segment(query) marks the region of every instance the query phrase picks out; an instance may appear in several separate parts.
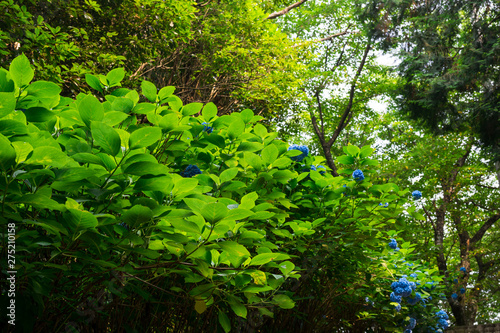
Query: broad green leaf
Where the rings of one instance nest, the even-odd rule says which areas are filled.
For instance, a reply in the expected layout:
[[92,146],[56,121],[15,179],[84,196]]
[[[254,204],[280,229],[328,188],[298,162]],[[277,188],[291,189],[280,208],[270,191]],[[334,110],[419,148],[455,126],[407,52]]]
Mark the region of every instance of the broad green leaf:
[[167,132],[168,132],[174,129],[179,126],[179,119],[177,114],[175,113],[167,113],[161,120],[159,124],[159,126],[165,130]]
[[206,311],[207,307],[207,306],[204,300],[200,298],[196,298],[195,305],[195,311],[199,314],[201,314]]
[[61,168],[65,166],[68,163],[72,161],[65,153],[58,149],[53,147],[47,146],[41,146],[43,147],[38,147],[34,149],[32,154],[30,158],[24,162],[27,164],[46,165]]
[[349,165],[350,165],[354,164],[355,158],[349,155],[343,155],[338,157],[337,158],[338,162],[342,164]]
[[155,143],[161,139],[162,133],[160,128],[156,127],[144,127],[132,132],[129,139],[129,143],[130,149],[134,149],[138,148],[147,147]]
[[[15,87],[14,82],[11,78],[9,72],[2,68],[0,68],[0,92],[13,92],[15,91]],[[0,97],[0,101],[2,100]]]
[[281,294],[279,295],[275,295],[273,298],[273,302],[281,308],[286,309],[290,309],[294,307],[295,305],[294,301],[287,296],[288,295]]
[[258,198],[258,194],[255,192],[251,192],[242,197],[240,206],[238,207],[241,209],[251,209],[255,206],[255,202]]
[[101,159],[96,155],[89,153],[77,153],[72,155],[71,154],[71,158],[80,163],[88,163],[100,165],[104,166],[104,165]]
[[135,184],[134,190],[139,191],[158,191],[164,193],[170,193],[173,186],[173,182],[170,176],[155,176],[147,175],[139,178]]
[[16,163],[20,163],[24,162],[29,154],[33,151],[33,147],[28,143],[27,142],[15,141],[16,142],[12,142],[12,146],[13,146],[16,152]]
[[173,219],[169,222],[177,229],[185,232],[194,233],[200,235],[201,231],[198,225],[195,223],[185,219]]
[[82,120],[89,129],[92,121],[102,121],[104,117],[104,109],[102,105],[97,98],[91,95],[87,95],[81,100],[79,106],[78,104],[78,109],[80,116]]
[[47,209],[52,210],[65,211],[66,209],[65,205],[59,203],[45,195],[41,193],[36,193],[34,194],[27,194],[21,197],[18,201],[20,203],[27,204],[39,209]]
[[193,115],[198,113],[202,109],[203,105],[202,103],[192,103],[185,105],[182,109],[182,115],[187,116]]
[[0,170],[5,171],[15,164],[16,160],[16,151],[15,149],[7,138],[1,134],[0,135]]
[[198,184],[198,180],[194,178],[182,178],[176,182],[172,192],[173,195],[176,196],[180,194],[188,192],[194,189]]
[[201,209],[201,213],[207,222],[212,223],[212,224],[224,218],[227,214],[228,210],[226,206],[224,204],[220,203],[209,203]]
[[374,149],[369,146],[365,146],[361,148],[360,153],[360,158],[363,159],[367,157],[373,153]]
[[360,152],[360,150],[357,146],[349,145],[346,148],[350,156],[357,157]]
[[186,203],[189,208],[194,212],[201,214],[202,209],[208,204],[204,201],[199,199],[191,198],[183,198],[182,200]]
[[150,221],[153,217],[153,213],[151,209],[147,207],[140,205],[134,205],[133,207],[124,212],[122,216],[122,220],[128,225],[132,228],[136,228],[142,224]]
[[158,91],[158,96],[160,100],[164,103],[166,99],[170,97],[174,92],[175,91],[175,87],[171,86],[167,86],[160,89],[159,93]]
[[166,175],[169,173],[169,169],[165,165],[152,162],[144,162],[139,162],[133,163],[127,165],[124,170],[124,173],[141,176],[146,175]]
[[214,103],[210,102],[203,107],[202,114],[203,118],[207,121],[209,121],[213,118],[217,116],[218,111],[216,106]]
[[27,57],[23,54],[14,59],[11,63],[9,69],[10,75],[18,87],[24,87],[30,83],[34,76],[34,72]]
[[132,112],[138,114],[147,114],[151,113],[156,110],[156,105],[149,103],[139,103],[133,108]]
[[0,133],[7,137],[17,135],[23,135],[28,134],[28,127],[23,123],[22,122],[10,119],[3,119],[5,120],[0,120]]
[[229,304],[234,313],[239,316],[246,319],[247,315],[247,309],[239,300],[234,297],[228,297],[229,299]]
[[283,275],[288,276],[288,275],[295,267],[295,266],[292,262],[288,261],[284,261],[279,264],[279,268]]
[[268,291],[273,290],[273,288],[269,286],[260,285],[262,286],[257,285],[255,286],[250,286],[246,287],[241,291],[243,292],[256,293]]
[[117,156],[121,149],[121,140],[119,134],[111,127],[101,122],[91,121],[91,129],[92,137],[97,145],[101,147],[105,152],[113,156]]
[[95,76],[90,74],[86,74],[85,77],[87,84],[92,88],[102,93],[103,92],[101,83],[100,83],[99,79]]
[[276,146],[272,144],[263,149],[261,155],[263,160],[266,165],[269,165],[275,162],[279,154],[279,152]]
[[218,318],[219,322],[225,333],[229,333],[231,330],[231,324],[228,316],[221,310],[219,310],[218,313]]
[[15,92],[0,92],[0,119],[6,116],[15,110],[16,104]]
[[152,103],[154,103],[156,101],[157,95],[157,90],[156,86],[152,83],[148,81],[144,80],[141,84],[142,94]]
[[225,241],[217,243],[221,248],[222,249],[228,252],[232,255],[239,257],[248,257],[250,256],[250,252],[242,245],[234,241]]
[[27,121],[32,122],[45,122],[51,119],[55,116],[54,113],[47,109],[43,107],[35,107],[27,109],[23,112],[26,116]]
[[125,113],[129,113],[134,107],[134,103],[131,99],[124,97],[117,97],[112,103],[112,110],[113,110]]
[[264,146],[263,144],[255,142],[251,142],[243,141],[238,147],[237,151],[253,152],[260,151]]
[[213,133],[206,137],[206,139],[207,141],[222,149],[224,149],[226,144],[224,139],[222,136]]
[[263,254],[259,254],[252,258],[250,265],[257,265],[257,266],[265,264],[277,259],[277,260],[281,260],[285,259],[290,256],[278,253],[261,253]]
[[125,72],[123,68],[118,68],[111,70],[106,76],[107,81],[109,82],[109,86],[111,87],[115,86],[119,86],[125,75]]
[[28,86],[27,90],[28,94],[35,97],[45,106],[49,108],[57,105],[60,99],[61,88],[53,82],[41,81],[36,81]]
[[240,116],[244,123],[246,124],[250,122],[254,116],[254,115],[253,111],[249,109],[246,109],[241,112]]
[[98,221],[96,217],[91,213],[87,211],[83,211],[75,209],[67,209],[63,216],[66,222],[70,224],[74,231],[87,229],[96,227],[98,225]]
[[245,152],[244,154],[244,158],[247,163],[254,168],[257,172],[261,170],[262,168],[262,162],[261,157],[253,153],[249,152]]
[[237,138],[242,134],[245,129],[245,124],[241,119],[236,117],[237,116],[232,116],[231,123],[227,129],[227,133],[231,141],[235,140]]
[[112,111],[105,113],[104,117],[102,121],[105,124],[112,127],[119,124],[129,117],[129,115],[120,111]]
[[229,168],[231,169],[227,169],[222,172],[219,177],[221,183],[232,180],[237,174],[238,173],[238,169],[236,168]]

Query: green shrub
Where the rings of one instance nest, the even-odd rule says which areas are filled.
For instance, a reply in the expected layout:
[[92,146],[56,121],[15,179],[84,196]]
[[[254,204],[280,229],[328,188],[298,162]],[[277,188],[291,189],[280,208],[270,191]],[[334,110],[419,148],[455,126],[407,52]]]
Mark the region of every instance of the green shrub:
[[[290,157],[301,155],[258,122],[263,119],[249,110],[218,117],[216,105],[195,103],[185,105],[174,94],[174,87],[158,88],[144,80],[141,93],[120,87],[124,69],[116,69],[105,75],[86,75],[87,84],[103,94],[103,100],[81,93],[74,99],[59,96],[61,90],[54,82],[32,81],[34,73],[25,55],[15,58],[8,70],[0,69],[0,154],[1,224],[16,223],[16,239],[16,285],[17,323],[29,331],[128,331],[228,331],[233,327],[257,326],[270,322],[268,331],[297,330],[301,327],[286,328],[284,316],[298,318],[317,330],[350,325],[361,318],[370,326],[374,317],[383,328],[397,323],[397,313],[383,319],[382,314],[393,311],[389,303],[390,283],[398,272],[387,263],[399,260],[411,252],[409,244],[404,245],[399,258],[391,258],[387,244],[407,203],[408,190],[400,191],[395,184],[372,185],[377,162],[369,158],[373,150],[369,147],[347,146],[339,162],[344,164],[343,177],[334,177],[317,166],[323,159],[309,155],[298,163]],[[342,314],[346,303],[350,303],[349,314],[329,322],[325,317]],[[377,299],[381,305],[367,309],[365,296]],[[315,316],[305,318],[291,312],[297,303],[299,310]],[[364,179],[352,179],[354,168],[363,170]],[[307,309],[307,302],[313,302],[323,308]],[[432,278],[432,269],[425,269],[427,275]]]

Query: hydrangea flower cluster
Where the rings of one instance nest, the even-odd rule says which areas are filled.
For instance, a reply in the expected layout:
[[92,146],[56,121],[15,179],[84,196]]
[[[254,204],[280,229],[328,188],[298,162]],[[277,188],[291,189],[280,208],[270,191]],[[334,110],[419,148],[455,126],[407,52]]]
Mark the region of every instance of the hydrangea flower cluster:
[[307,146],[303,145],[299,145],[293,144],[288,149],[288,151],[293,150],[298,150],[302,152],[302,154],[300,155],[291,157],[292,160],[299,162],[303,160],[304,158],[308,156],[309,152],[309,150]]
[[465,288],[462,287],[460,290],[461,295],[462,294],[465,294],[466,291]]
[[[319,171],[320,174],[323,175],[326,173],[326,168],[324,166],[320,165],[318,165],[317,167],[316,165],[316,170]],[[320,169],[324,169],[322,171],[318,170]]]
[[203,132],[206,132],[207,134],[211,134],[213,130],[213,126],[212,128],[209,123],[205,122],[203,122],[202,125],[204,125]]
[[459,296],[455,293],[454,293],[451,295],[452,299],[456,300],[458,297]]
[[386,204],[380,203],[379,202],[379,206],[384,206],[382,207],[387,208],[389,205],[389,203],[384,203]]
[[396,281],[391,284],[391,288],[396,296],[409,297],[411,294],[416,288],[416,284],[413,282],[407,280],[406,277],[403,277],[398,280],[400,281]]
[[416,319],[414,318],[410,318],[409,323],[405,328],[405,333],[411,333],[414,328],[415,328],[416,324]]
[[436,315],[438,318],[437,330],[443,330],[447,328],[448,328],[449,324],[448,323],[449,316],[448,315],[445,311],[441,310],[437,312]]
[[418,190],[416,190],[412,192],[413,199],[416,200],[420,199],[422,197],[422,193]]
[[198,174],[202,174],[202,173],[198,166],[189,164],[184,171],[179,174],[183,177],[192,177]]
[[363,181],[365,178],[363,172],[360,170],[358,169],[354,171],[352,175],[353,179],[357,181]]
[[461,267],[460,270],[462,272],[465,274],[467,271],[465,267]]
[[389,243],[388,244],[390,248],[395,250],[397,251],[401,250],[400,249],[397,244],[397,241],[395,239],[391,239]]

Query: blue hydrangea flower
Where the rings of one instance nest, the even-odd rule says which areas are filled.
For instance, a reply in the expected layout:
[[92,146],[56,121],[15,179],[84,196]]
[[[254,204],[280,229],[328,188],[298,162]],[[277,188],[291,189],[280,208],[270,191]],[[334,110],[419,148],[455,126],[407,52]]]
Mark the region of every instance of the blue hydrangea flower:
[[302,152],[302,154],[297,156],[291,157],[292,160],[299,162],[303,160],[304,158],[308,156],[309,152],[309,150],[307,146],[303,145],[299,145],[293,144],[288,148],[288,152],[290,150],[298,150]]
[[412,273],[411,275],[410,273],[410,277],[416,278],[417,276],[417,274],[416,273]]
[[454,292],[451,296],[453,300],[454,298],[456,300],[458,297],[459,296],[455,293]]
[[[318,165],[317,167],[316,165],[316,170],[320,172],[319,173],[322,175],[325,175],[326,173],[326,168],[324,166],[320,165]],[[320,171],[319,169],[324,169]]]
[[202,173],[198,166],[189,164],[184,171],[179,174],[183,177],[187,177],[189,178],[194,176],[198,174],[202,174]]
[[416,324],[416,319],[412,318],[410,318],[409,323],[406,327],[406,329],[407,329],[411,330],[415,328]]
[[401,308],[401,305],[399,304],[395,306],[395,310],[398,312],[400,312]]
[[422,197],[422,193],[418,190],[416,190],[412,192],[412,197],[413,195],[414,200],[417,200],[421,198]]
[[391,292],[390,297],[390,301],[392,302],[401,303],[402,299],[402,296],[399,296],[397,295],[393,292]]
[[388,244],[390,248],[395,250],[398,246],[397,245],[397,241],[394,239],[390,239],[390,242]]
[[314,171],[318,171],[317,170],[316,166],[312,165],[311,164],[310,170]]
[[415,283],[411,282],[410,282],[405,278],[404,277],[399,279],[399,281],[396,281],[391,284],[391,288],[394,292],[395,294],[399,296],[408,297],[410,296],[412,292],[416,287]]
[[443,310],[439,310],[441,311],[436,312],[436,315],[438,318],[448,320],[449,318],[448,314]]
[[353,179],[357,181],[363,181],[365,178],[362,171],[358,169],[354,171],[352,175]]
[[461,288],[460,291],[461,294],[464,294],[466,292],[465,288]]
[[443,329],[447,329],[449,325],[447,320],[443,318],[439,318],[441,319],[438,319],[438,325]]
[[455,278],[453,281],[455,284],[458,284],[458,279]]
[[213,126],[212,128],[209,123],[205,122],[203,122],[202,125],[204,125],[203,132],[206,132],[207,134],[211,134],[213,130]]
[[420,293],[417,292],[415,298],[407,298],[407,302],[411,305],[414,305],[418,303],[422,300]]
[[461,272],[466,273],[467,271],[465,267],[461,267],[460,270]]

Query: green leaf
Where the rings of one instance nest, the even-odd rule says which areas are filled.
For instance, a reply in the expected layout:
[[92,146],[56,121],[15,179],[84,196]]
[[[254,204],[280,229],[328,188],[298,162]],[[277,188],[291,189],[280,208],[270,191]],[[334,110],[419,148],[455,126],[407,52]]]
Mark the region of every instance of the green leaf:
[[237,299],[233,296],[229,297],[228,295],[229,300],[229,304],[234,313],[239,316],[246,319],[247,315],[247,310],[245,306]]
[[206,139],[207,141],[220,148],[223,149],[225,148],[225,139],[221,136],[213,133],[206,137]]
[[155,143],[161,139],[162,133],[160,128],[156,127],[145,127],[137,130],[131,133],[129,140],[129,145],[131,149],[141,148],[143,147],[147,147]]
[[231,120],[231,123],[228,128],[227,133],[229,137],[232,141],[239,137],[243,132],[245,129],[245,124],[241,119],[236,117],[237,116],[233,116]]
[[244,158],[247,163],[254,168],[257,172],[261,170],[262,168],[262,162],[260,156],[250,152],[245,152],[244,154]]
[[219,177],[221,183],[232,180],[237,174],[238,173],[238,169],[236,168],[229,168],[231,169],[227,169],[222,172]]
[[104,117],[104,109],[102,105],[97,98],[91,95],[87,95],[81,100],[79,106],[78,104],[78,109],[80,116],[82,120],[89,129],[92,121],[102,121]]
[[287,296],[288,295],[281,294],[279,295],[275,295],[273,298],[273,303],[277,304],[280,308],[286,309],[290,309],[294,307],[295,305],[294,301]]
[[227,214],[228,210],[226,206],[224,204],[220,203],[209,203],[201,209],[201,213],[207,222],[212,223],[212,224],[224,218]]
[[45,165],[61,168],[65,166],[68,163],[72,161],[65,153],[58,149],[54,147],[46,146],[41,146],[43,147],[38,147],[34,149],[31,157],[25,162],[26,164]]
[[6,136],[23,135],[28,134],[28,127],[22,122],[10,119],[3,119],[5,120],[0,120],[0,133]]
[[[285,257],[289,257],[289,256],[278,253],[261,253],[263,254],[259,254],[252,258],[250,265],[255,265],[257,266],[265,264],[270,262],[276,259],[281,260],[283,260]],[[283,259],[279,259],[282,258],[284,258]]]
[[343,155],[338,157],[337,158],[338,162],[342,164],[349,165],[355,164],[354,163],[355,160],[353,156],[347,155]]
[[140,205],[135,205],[124,213],[122,216],[122,220],[132,228],[136,228],[145,223],[150,221],[153,217],[153,211],[148,207]]
[[1,134],[0,135],[0,168],[3,172],[4,171],[8,170],[11,166],[15,164],[16,160],[16,152],[7,138]]
[[357,146],[349,145],[346,148],[349,155],[354,156],[352,157],[357,157],[360,152],[360,150]]
[[219,310],[218,314],[218,318],[219,322],[225,333],[229,333],[231,330],[231,324],[229,319],[227,315],[221,310]]
[[40,193],[33,194],[27,194],[21,197],[18,201],[19,203],[23,203],[34,207],[40,209],[47,209],[52,210],[65,211],[66,209],[65,204],[60,204],[54,200],[53,200],[47,196]]
[[249,109],[246,109],[241,112],[240,116],[244,123],[246,124],[250,122],[254,116],[254,112],[253,111]]
[[115,99],[114,99],[112,103],[112,109],[116,111],[119,111],[125,113],[129,113],[134,107],[134,102],[130,99],[126,97],[119,97]]
[[280,271],[284,274],[282,275],[288,276],[288,275],[295,267],[295,266],[292,262],[288,261],[287,261],[280,263],[279,266]]
[[83,230],[96,227],[98,224],[97,218],[94,215],[87,211],[83,211],[75,209],[67,209],[63,216],[65,221],[72,227],[73,231]]
[[172,219],[170,222],[176,229],[187,232],[192,233],[196,233],[194,234],[200,235],[201,233],[200,227],[195,223],[184,219]]
[[216,106],[214,103],[210,102],[211,103],[207,103],[203,108],[202,113],[203,118],[208,122],[209,121],[213,118],[217,116],[218,111]]
[[119,124],[129,117],[129,115],[120,111],[112,111],[105,113],[104,117],[102,121],[105,124],[113,127]]
[[13,92],[0,92],[0,118],[2,118],[6,116],[15,110],[16,102],[15,93]]
[[91,121],[91,130],[92,136],[98,146],[99,146],[107,153],[113,156],[117,156],[121,149],[121,140],[119,134],[111,127],[101,122]]
[[123,68],[118,68],[111,70],[106,76],[106,78],[109,83],[109,85],[110,87],[119,86],[125,75],[125,72]]
[[139,191],[159,191],[163,193],[170,193],[173,186],[173,182],[170,176],[155,176],[147,175],[139,178],[135,184],[134,190]]
[[[13,92],[15,91],[15,87],[14,82],[11,78],[9,72],[2,68],[0,68],[0,92]],[[0,100],[1,102],[1,97]]]
[[169,174],[169,169],[165,165],[152,162],[142,161],[127,165],[123,172],[128,174],[141,176],[146,175],[165,175]]
[[47,121],[51,119],[55,116],[54,113],[43,107],[34,107],[26,110],[24,113],[28,122],[43,122]]
[[259,195],[255,192],[251,192],[242,197],[240,206],[238,207],[241,209],[252,209],[255,205],[255,201],[257,200],[258,196]]
[[58,104],[60,98],[59,94],[61,93],[61,88],[53,82],[41,81],[36,81],[28,86],[27,90],[28,94],[35,97],[48,108],[52,107]]
[[192,103],[185,105],[182,109],[182,115],[187,116],[193,115],[197,113],[202,109],[203,105],[202,103]]
[[34,76],[34,72],[27,57],[23,54],[13,60],[10,65],[9,70],[11,77],[14,81],[18,87],[24,87],[30,83]]
[[15,148],[16,154],[16,163],[20,163],[24,162],[29,154],[33,151],[33,147],[28,143],[27,142],[15,141],[16,142],[12,142],[12,146]]
[[156,86],[152,83],[148,81],[144,80],[141,84],[142,94],[152,103],[156,102],[157,94],[157,90]]
[[217,243],[224,251],[228,252],[230,256],[229,257],[230,262],[236,267],[239,267],[243,262],[246,258],[250,257],[250,253],[244,246],[233,241],[226,241],[222,242]]
[[102,85],[99,80],[96,76],[90,74],[86,74],[85,77],[87,84],[92,88],[102,93],[103,92],[102,87]]
[[363,159],[372,154],[374,150],[374,149],[369,146],[365,146],[361,148],[360,153],[360,158]]
[[269,165],[275,162],[279,154],[279,152],[276,146],[272,144],[263,149],[261,155],[263,160],[266,165]]
[[104,166],[104,165],[101,159],[97,156],[93,154],[89,153],[78,153],[71,155],[71,158],[80,163],[88,163],[100,165]]
[[171,86],[167,86],[160,89],[159,93],[158,91],[158,96],[160,100],[164,103],[166,99],[172,95],[175,90],[175,87]]

